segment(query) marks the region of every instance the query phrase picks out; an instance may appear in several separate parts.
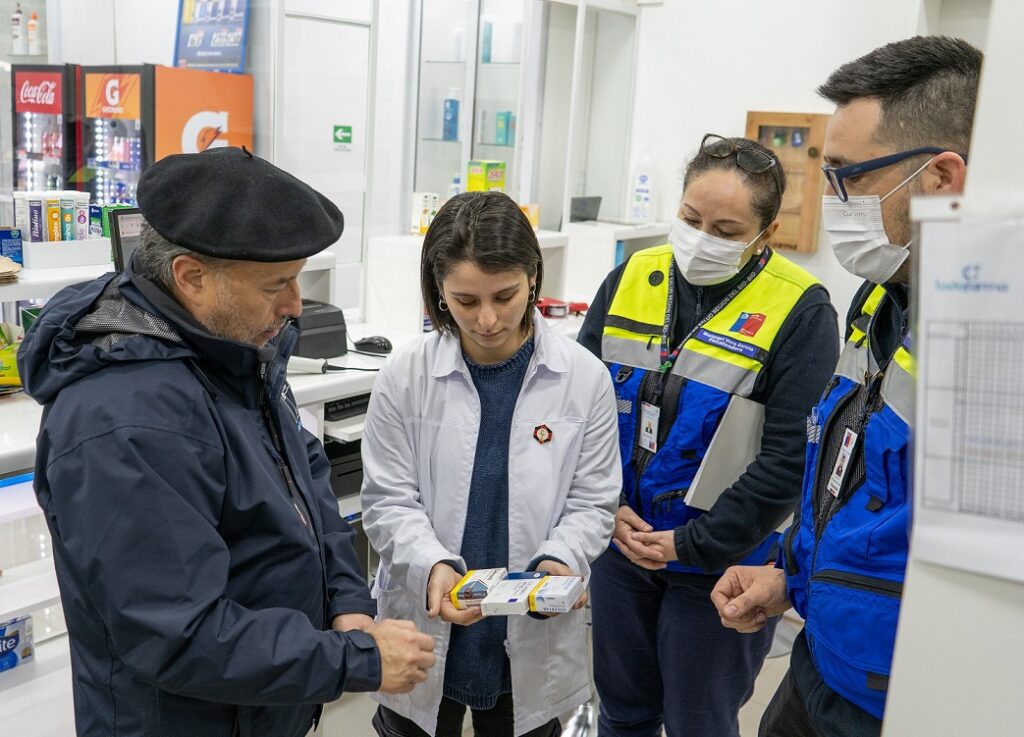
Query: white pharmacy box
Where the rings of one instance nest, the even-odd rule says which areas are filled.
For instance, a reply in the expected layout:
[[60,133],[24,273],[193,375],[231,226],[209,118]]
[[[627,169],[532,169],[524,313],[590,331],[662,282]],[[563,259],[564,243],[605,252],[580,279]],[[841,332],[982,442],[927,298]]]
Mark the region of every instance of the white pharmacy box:
[[507,579],[502,581],[495,585],[487,596],[481,603],[481,611],[484,616],[497,616],[520,615],[526,614],[530,609],[530,595],[535,589],[539,589],[546,577],[541,578]]
[[508,570],[504,568],[494,568],[492,569],[484,569],[470,570],[451,591],[450,600],[455,608],[461,610],[480,606],[481,602],[488,594],[494,586],[504,579]]
[[529,596],[530,610],[537,613],[546,614],[566,613],[570,611],[584,593],[583,579],[576,576],[548,576],[542,581],[541,586]]

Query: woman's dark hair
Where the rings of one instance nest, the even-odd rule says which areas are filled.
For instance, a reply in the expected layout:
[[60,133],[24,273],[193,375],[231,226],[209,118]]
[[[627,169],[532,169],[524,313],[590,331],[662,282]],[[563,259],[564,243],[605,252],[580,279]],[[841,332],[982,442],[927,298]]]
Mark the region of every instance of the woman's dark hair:
[[739,149],[752,149],[767,155],[775,162],[774,166],[763,172],[753,173],[738,165],[736,153],[720,158],[711,155],[702,149],[693,157],[686,167],[683,185],[684,191],[692,180],[712,170],[727,170],[736,171],[743,179],[751,193],[751,207],[760,224],[761,230],[772,223],[778,214],[786,184],[785,174],[781,164],[774,152],[753,140],[737,137],[727,139]]
[[[450,198],[436,215],[425,236],[421,260],[421,289],[426,310],[434,327],[442,332],[456,333],[457,327],[449,311],[440,309],[441,292],[440,286],[449,272],[460,263],[470,262],[489,275],[509,271],[523,271],[535,285],[534,298],[541,291],[543,274],[542,256],[536,236],[526,216],[510,197],[500,192],[468,192]],[[532,324],[533,299],[521,320],[524,331]]]

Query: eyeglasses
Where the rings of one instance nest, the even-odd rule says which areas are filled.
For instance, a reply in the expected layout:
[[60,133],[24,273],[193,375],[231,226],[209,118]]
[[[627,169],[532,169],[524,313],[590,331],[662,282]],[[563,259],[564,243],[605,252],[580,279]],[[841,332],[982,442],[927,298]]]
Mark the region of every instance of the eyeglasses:
[[778,193],[782,195],[782,187],[777,159],[760,150],[739,145],[733,141],[720,135],[708,133],[703,138],[701,144],[701,151],[715,158],[723,159],[735,154],[737,166],[750,173],[759,174],[771,170]]
[[[925,154],[931,154],[935,155],[948,152],[948,149],[933,147],[921,147],[876,158],[840,167],[832,167],[824,164],[821,168],[831,187],[841,202],[847,202],[849,197],[843,180],[894,165],[914,156]],[[958,154],[966,165],[967,159],[966,154]]]

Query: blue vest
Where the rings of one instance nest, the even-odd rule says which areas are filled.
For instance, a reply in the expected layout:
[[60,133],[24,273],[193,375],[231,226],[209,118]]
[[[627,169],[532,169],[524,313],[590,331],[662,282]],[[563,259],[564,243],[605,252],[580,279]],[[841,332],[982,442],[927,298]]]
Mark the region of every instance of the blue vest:
[[[880,285],[865,300],[841,355],[837,369],[808,422],[808,442],[800,519],[785,533],[782,554],[790,600],[806,622],[805,628],[813,661],[824,682],[837,693],[879,719],[883,716],[909,545],[909,467],[908,446],[914,402],[915,366],[908,337],[881,370],[869,349],[870,324],[882,300],[889,299]],[[831,448],[830,438],[845,439],[847,427],[858,434],[836,495],[828,490],[830,478],[835,485],[839,451],[825,452],[822,441]],[[863,461],[863,483],[860,479],[860,457]]]
[[[664,359],[660,351],[666,321],[671,321],[670,295],[675,276],[671,246],[660,246],[635,253],[627,263],[609,307],[602,339],[602,356],[611,371],[617,401],[620,449],[623,466],[623,491],[631,507],[656,530],[674,530],[706,512],[685,505],[684,499],[732,396],[749,397],[758,376],[771,355],[782,325],[805,291],[818,283],[810,274],[778,254],[768,252],[745,282],[687,338],[672,366],[661,370]],[[660,406],[657,451],[653,454],[639,449],[644,401]],[[742,563],[763,564],[771,558],[780,536],[773,533],[745,557]],[[697,573],[711,573],[676,561],[669,564],[669,570]]]

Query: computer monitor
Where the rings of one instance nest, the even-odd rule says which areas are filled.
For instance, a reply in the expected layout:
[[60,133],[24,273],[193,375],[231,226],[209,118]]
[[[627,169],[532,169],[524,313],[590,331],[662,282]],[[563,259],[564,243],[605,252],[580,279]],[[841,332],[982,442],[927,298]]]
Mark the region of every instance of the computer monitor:
[[118,208],[110,211],[109,215],[113,262],[116,272],[124,272],[130,260],[132,254],[141,243],[141,232],[144,221],[139,208]]
[[584,196],[580,197],[572,197],[570,201],[570,222],[575,222],[592,221],[597,220],[600,209],[602,198],[601,196]]

